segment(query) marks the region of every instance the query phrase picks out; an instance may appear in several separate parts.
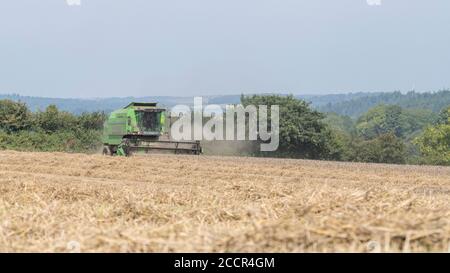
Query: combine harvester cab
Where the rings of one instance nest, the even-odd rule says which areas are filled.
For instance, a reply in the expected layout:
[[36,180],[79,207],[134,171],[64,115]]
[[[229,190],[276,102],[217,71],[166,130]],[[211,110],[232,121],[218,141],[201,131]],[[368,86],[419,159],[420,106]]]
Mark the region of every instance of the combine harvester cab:
[[199,141],[175,141],[171,140],[166,123],[166,109],[157,107],[157,103],[139,103],[133,102],[124,108],[112,112],[104,125],[103,142],[104,146],[102,154],[109,155],[129,156],[133,154],[163,153],[182,154],[200,154],[202,151]]

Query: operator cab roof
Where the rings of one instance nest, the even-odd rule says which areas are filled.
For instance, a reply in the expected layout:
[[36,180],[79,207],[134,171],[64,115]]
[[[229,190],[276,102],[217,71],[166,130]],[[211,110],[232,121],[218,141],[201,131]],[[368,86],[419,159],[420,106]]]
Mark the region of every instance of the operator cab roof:
[[148,102],[131,102],[130,104],[123,108],[125,109],[132,108],[136,110],[157,111],[157,112],[164,111],[165,109],[157,107],[157,103],[152,102],[146,103]]
[[136,102],[131,102],[130,104],[123,108],[129,108],[134,106],[137,107],[156,107],[157,105],[157,103],[152,103]]

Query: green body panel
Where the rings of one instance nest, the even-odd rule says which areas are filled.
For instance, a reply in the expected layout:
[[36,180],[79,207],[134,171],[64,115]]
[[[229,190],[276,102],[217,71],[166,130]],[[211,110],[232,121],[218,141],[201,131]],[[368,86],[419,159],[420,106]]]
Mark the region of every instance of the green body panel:
[[164,133],[166,116],[165,113],[165,109],[158,108],[155,103],[131,103],[131,104],[122,109],[117,110],[111,113],[104,125],[103,140],[103,144],[106,145],[116,146],[120,144],[125,136],[133,136],[158,137]]

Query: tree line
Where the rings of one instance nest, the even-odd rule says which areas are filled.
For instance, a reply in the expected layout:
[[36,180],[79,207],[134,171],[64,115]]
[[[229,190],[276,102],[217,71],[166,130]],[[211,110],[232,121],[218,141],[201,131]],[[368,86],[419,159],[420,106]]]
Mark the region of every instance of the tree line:
[[[450,165],[450,103],[435,113],[432,109],[406,108],[396,105],[378,104],[356,118],[331,112],[327,113],[320,112],[312,107],[310,103],[292,96],[264,95],[254,95],[250,96],[241,96],[241,102],[244,106],[251,105],[280,105],[280,144],[277,152],[263,153],[256,150],[245,151],[245,155],[344,161],[403,164],[423,164]],[[103,124],[107,116],[102,112],[83,113],[76,115],[60,110],[54,105],[50,105],[43,111],[31,112],[24,103],[7,100],[0,100],[0,149],[78,152],[94,152],[100,150]]]
[[[396,105],[403,108],[426,109],[434,112],[438,112],[450,104],[450,90],[443,90],[435,92],[430,92],[422,93],[411,91],[407,93],[402,93],[398,91],[394,92],[378,93],[363,93],[349,94],[346,96],[339,94],[334,97],[331,95],[325,95],[310,99],[315,107],[322,112],[331,112],[352,117],[353,118],[357,118],[366,112],[371,108],[381,104],[390,105]],[[325,98],[334,99],[324,104],[318,104],[320,99],[324,100]]]
[[450,104],[444,107],[437,113],[427,109],[403,108],[397,105],[389,105],[381,104],[371,108],[356,119],[351,117],[334,113],[322,113],[312,108],[310,104],[291,96],[242,96],[242,104],[247,105],[280,105],[280,146],[276,154],[254,151],[255,155],[328,160],[381,163],[450,165]]
[[61,111],[54,105],[50,105],[43,111],[31,112],[24,103],[7,100],[0,100],[0,149],[10,149],[32,151],[55,151],[78,152],[92,152],[99,148],[101,142],[101,138],[103,123],[106,117],[103,112],[84,113],[80,115],[75,115],[65,111]]

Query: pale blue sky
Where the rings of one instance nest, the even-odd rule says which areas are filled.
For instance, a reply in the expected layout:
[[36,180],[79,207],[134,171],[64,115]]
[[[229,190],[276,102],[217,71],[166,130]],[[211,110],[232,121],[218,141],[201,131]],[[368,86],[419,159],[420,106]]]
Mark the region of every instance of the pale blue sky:
[[82,6],[68,6],[65,0],[0,0],[0,93],[18,93],[24,95],[59,97],[84,97],[174,95],[209,95],[272,92],[303,94],[337,93],[341,92],[411,90],[427,91],[450,87],[450,0],[382,0],[382,6],[368,6],[365,0],[118,0],[82,0]]

